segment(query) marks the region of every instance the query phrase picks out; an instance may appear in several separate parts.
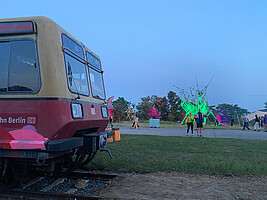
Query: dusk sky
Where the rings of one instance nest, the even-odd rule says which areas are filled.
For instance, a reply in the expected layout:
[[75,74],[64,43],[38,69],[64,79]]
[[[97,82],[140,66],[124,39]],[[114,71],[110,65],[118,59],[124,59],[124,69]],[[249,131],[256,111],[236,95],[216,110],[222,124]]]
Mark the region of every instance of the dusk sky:
[[42,1],[30,0],[10,0],[1,2],[0,18],[6,18],[32,16],[45,16],[55,21],[77,39],[82,42],[90,49],[101,57],[104,74],[107,97],[113,96],[117,97],[122,96],[133,103],[138,103],[141,97],[155,95],[163,97],[171,90],[179,93],[173,85],[188,90],[190,86],[194,86],[197,78],[199,84],[204,85],[214,76],[207,90],[207,99],[210,105],[217,105],[221,103],[236,104],[251,111],[262,109],[267,101],[267,1],[263,0],[172,0],[83,0],[72,1],[50,0]]

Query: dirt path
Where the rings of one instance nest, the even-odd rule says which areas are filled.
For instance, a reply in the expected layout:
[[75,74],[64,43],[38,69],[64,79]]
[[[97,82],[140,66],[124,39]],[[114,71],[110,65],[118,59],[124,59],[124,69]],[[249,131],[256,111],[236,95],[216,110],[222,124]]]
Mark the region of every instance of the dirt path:
[[226,200],[233,199],[245,200],[250,199],[258,199],[262,200],[267,199],[267,176],[246,176],[234,177],[218,176],[198,175],[194,175],[179,173],[153,173],[145,175],[137,175],[129,174],[121,175],[117,178],[111,181],[109,185],[97,192],[102,197],[109,199],[147,199],[151,200],[174,199],[201,199],[205,200],[224,199]]

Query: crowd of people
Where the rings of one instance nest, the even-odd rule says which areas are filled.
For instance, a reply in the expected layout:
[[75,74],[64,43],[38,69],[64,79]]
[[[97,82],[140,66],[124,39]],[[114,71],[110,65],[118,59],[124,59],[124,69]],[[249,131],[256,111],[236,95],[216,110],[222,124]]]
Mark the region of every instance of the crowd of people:
[[[187,118],[186,118],[185,122],[187,125],[186,135],[188,136],[189,131],[191,130],[192,137],[194,134],[194,125],[196,125],[197,135],[198,136],[202,137],[202,133],[203,129],[204,118],[207,117],[207,116],[202,113],[201,114],[201,109],[199,109],[199,112],[194,116],[193,117],[191,112]],[[267,116],[265,113],[265,116],[259,116],[255,115],[255,122],[253,127],[254,129],[254,131],[260,131],[260,128],[264,128],[264,131],[267,132]],[[243,116],[243,130],[247,129],[250,130],[249,125],[249,120],[247,116]],[[233,120],[231,120],[231,126],[233,126]]]
[[[199,109],[199,112],[193,116],[192,117],[192,113],[187,117],[185,122],[187,125],[187,137],[190,129],[191,129],[191,133],[193,137],[194,129],[194,125],[196,125],[195,130],[196,128],[197,133],[197,136],[202,137],[202,133],[203,129],[204,118],[208,116],[202,113],[201,114],[201,109]],[[135,113],[133,123],[131,128],[139,128],[139,127],[138,123],[139,119]]]
[[[193,137],[194,133],[194,128],[197,132],[197,136],[202,137],[204,118],[208,116],[202,113],[201,114],[201,109],[199,109],[199,112],[193,116],[191,112],[187,118],[186,118],[185,122],[187,125],[186,135],[188,136],[189,131],[191,130],[191,134]],[[260,131],[260,127],[261,129],[263,127],[265,132],[267,132],[267,116],[265,113],[265,116],[259,116],[255,115],[255,122],[253,127],[254,129],[254,131]],[[244,131],[247,127],[247,130],[250,130],[249,125],[249,120],[247,116],[245,115],[242,117],[243,121],[243,129]],[[133,123],[131,128],[139,128],[139,123],[138,125],[139,119],[135,113]],[[109,117],[109,122],[111,127],[113,127],[112,121],[113,121],[111,117]],[[231,119],[231,127],[232,125],[233,121]],[[194,127],[195,125],[195,129]]]
[[[265,132],[267,132],[267,116],[266,114],[263,116],[259,116],[255,115],[255,122],[253,127],[254,129],[254,131],[260,131],[260,127],[261,128],[263,127]],[[250,129],[248,125],[249,120],[247,116],[243,116],[243,121],[244,125],[243,126],[243,130],[245,130],[247,128],[249,131]]]
[[202,133],[203,129],[204,118],[208,116],[206,114],[205,116],[202,112],[201,114],[201,109],[199,109],[199,112],[193,116],[192,117],[192,113],[190,113],[188,117],[187,117],[185,122],[187,125],[187,137],[190,129],[191,129],[191,133],[193,137],[193,135],[194,124],[196,124],[197,136],[202,137]]

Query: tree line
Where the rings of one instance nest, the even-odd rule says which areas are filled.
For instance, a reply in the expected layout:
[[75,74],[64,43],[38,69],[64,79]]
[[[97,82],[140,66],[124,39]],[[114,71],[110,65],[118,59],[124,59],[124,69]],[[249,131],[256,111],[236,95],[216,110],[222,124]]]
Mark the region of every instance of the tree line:
[[[181,106],[182,101],[178,95],[174,91],[169,91],[167,95],[163,97],[160,97],[156,95],[149,96],[140,98],[142,99],[137,105],[133,104],[129,101],[125,100],[124,97],[118,97],[118,99],[112,102],[114,108],[113,111],[113,121],[119,121],[132,120],[133,114],[127,115],[127,112],[129,112],[129,108],[134,111],[141,120],[147,120],[153,118],[159,118],[164,121],[181,122],[185,115],[185,113]],[[232,119],[236,123],[241,123],[241,117],[250,113],[247,109],[239,107],[237,104],[231,105],[232,104],[223,103],[216,106],[209,106],[215,116],[218,115],[217,114],[221,116],[222,122],[229,123]],[[208,118],[210,122],[215,122],[215,118],[211,114]],[[263,111],[267,110],[267,101],[264,107]]]

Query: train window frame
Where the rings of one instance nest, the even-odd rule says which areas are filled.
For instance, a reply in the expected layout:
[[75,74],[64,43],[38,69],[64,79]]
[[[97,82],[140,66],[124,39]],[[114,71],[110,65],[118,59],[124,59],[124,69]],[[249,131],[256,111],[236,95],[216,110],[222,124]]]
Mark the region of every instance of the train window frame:
[[[10,53],[10,47],[11,49],[10,41],[0,41],[0,44],[4,43],[8,45],[5,53],[7,54],[8,59],[6,61],[6,65],[4,66],[4,70],[6,71],[2,72],[4,71],[1,71],[2,77],[0,74],[0,81],[2,78],[3,87],[0,88],[0,94],[2,93],[6,93],[8,90],[8,83],[9,77],[8,79],[9,73]],[[2,58],[1,55],[0,58]],[[3,54],[2,52],[1,54]],[[2,61],[1,63],[3,63]],[[1,84],[0,86],[2,86]]]
[[[9,42],[10,44],[9,52],[10,50],[9,56],[8,73],[8,81],[7,86],[8,86],[6,91],[4,92],[0,92],[0,94],[11,95],[18,95],[22,94],[29,95],[37,94],[40,91],[42,83],[41,82],[40,68],[39,59],[38,50],[36,42],[33,38],[13,38],[9,39],[4,39],[0,40],[0,43],[5,42]],[[33,44],[35,60],[35,66],[37,70],[36,76],[37,76],[38,81],[37,85],[36,90],[32,91],[10,91],[8,90],[9,86],[10,73],[10,66],[11,60],[10,62],[11,50],[11,43],[17,41],[31,41]]]
[[[79,57],[85,60],[85,55],[83,47],[74,40],[65,34],[63,32],[61,37],[62,41],[62,46],[71,51],[70,52],[70,53],[74,53],[74,54],[79,56],[76,57]],[[72,50],[73,49],[69,47],[71,46],[65,45],[64,44],[64,38],[68,39],[70,41],[76,45],[80,48],[81,51],[82,49],[82,55],[77,54],[76,52]]]
[[[105,90],[104,79],[103,74],[102,67],[100,59],[99,59],[91,53],[90,52],[86,50],[86,58],[88,69],[90,85],[92,96],[96,99],[105,100],[106,98],[106,94]],[[101,98],[97,95],[94,95],[93,85],[91,81],[92,81],[90,73],[90,69],[91,69],[101,74],[103,94],[103,98]],[[98,60],[100,67],[100,68],[97,67],[88,60],[88,54],[92,55],[94,57]]]
[[[94,55],[90,52],[86,50],[86,60],[89,64],[102,72],[102,67],[100,59],[99,59]],[[89,61],[89,56],[87,55],[90,55],[90,57],[94,57],[96,61],[97,60],[99,64],[99,68],[97,65],[94,65],[96,64]]]
[[[88,97],[90,96],[90,92],[89,79],[89,75],[87,69],[86,62],[85,58],[83,58],[78,55],[66,46],[64,46],[64,42],[63,37],[64,37],[70,40],[80,47],[82,49],[83,53],[83,57],[85,57],[84,48],[74,40],[68,36],[64,33],[62,33],[61,36],[62,48],[64,60],[66,73],[67,82],[68,88],[71,93]],[[76,87],[75,91],[71,89],[70,84],[69,76],[68,73],[69,73],[68,68],[69,62],[67,62],[66,55],[71,57],[77,61],[84,65],[84,68],[86,76],[85,78],[87,85],[86,84],[88,93],[80,93]],[[75,81],[74,84],[76,84]]]

